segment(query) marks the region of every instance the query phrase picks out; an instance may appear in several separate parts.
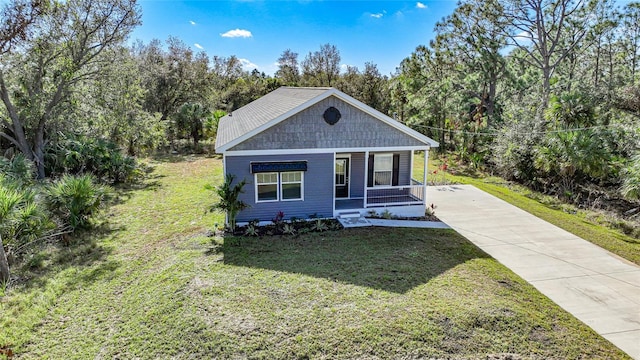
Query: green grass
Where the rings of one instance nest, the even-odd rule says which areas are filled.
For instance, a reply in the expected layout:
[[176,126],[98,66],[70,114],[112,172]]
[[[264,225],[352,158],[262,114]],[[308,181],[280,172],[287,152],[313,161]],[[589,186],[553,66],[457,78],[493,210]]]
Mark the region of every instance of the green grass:
[[[537,200],[545,197],[541,194],[537,194],[525,187],[509,183],[503,179],[496,177],[479,177],[460,175],[453,175],[449,172],[445,174],[439,170],[436,174],[432,174],[438,167],[441,161],[430,159],[430,177],[440,183],[456,183],[472,185],[563,229],[597,245],[633,263],[640,265],[640,240],[624,234],[618,231],[596,223],[593,219],[597,216],[592,213],[578,210],[570,206],[562,204],[558,201],[548,201],[544,203]],[[416,156],[414,166],[414,173],[421,178],[423,171],[423,160],[422,156]]]
[[106,214],[107,223],[68,248],[49,248],[36,255],[29,268],[15,269],[24,280],[14,284],[0,299],[0,350],[10,348],[21,358],[267,358],[486,358],[487,354],[513,353],[525,358],[626,358],[624,354],[458,234],[450,230],[372,228],[308,234],[299,236],[209,238],[206,234],[223,216],[205,212],[214,199],[203,185],[222,181],[220,159],[173,157],[156,163],[155,177],[146,188],[123,192],[123,200]]

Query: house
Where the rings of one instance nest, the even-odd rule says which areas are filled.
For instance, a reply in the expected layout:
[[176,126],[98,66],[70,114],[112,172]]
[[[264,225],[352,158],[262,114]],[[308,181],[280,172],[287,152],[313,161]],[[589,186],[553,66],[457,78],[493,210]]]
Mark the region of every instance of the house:
[[388,211],[399,216],[424,216],[426,201],[426,161],[424,175],[419,179],[413,179],[413,159],[417,150],[427,152],[438,143],[340,91],[333,88],[313,88],[281,87],[220,119],[216,142],[216,152],[223,155],[223,170],[225,174],[234,174],[237,182],[244,179],[248,182],[240,199],[251,206],[238,214],[237,221],[241,223],[253,220],[270,221],[282,210],[286,218],[335,217],[345,213],[366,213],[372,210],[379,212]]

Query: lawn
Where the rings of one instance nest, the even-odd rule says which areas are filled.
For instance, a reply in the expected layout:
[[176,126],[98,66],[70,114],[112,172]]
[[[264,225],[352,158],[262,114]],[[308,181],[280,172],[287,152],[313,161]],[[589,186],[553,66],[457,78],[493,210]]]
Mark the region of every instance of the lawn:
[[450,230],[368,228],[290,236],[254,238],[238,237],[210,237],[209,230],[222,221],[222,215],[205,212],[214,199],[204,184],[221,182],[221,160],[201,157],[177,157],[154,162],[156,169],[146,187],[122,192],[121,202],[109,210],[103,225],[68,248],[50,248],[34,255],[25,268],[13,270],[22,277],[0,297],[0,350],[14,352],[18,358],[262,358],[266,359],[335,358],[485,358],[490,354],[514,354],[523,359],[626,358],[624,354],[461,236]]
[[[510,183],[498,177],[477,177],[460,174],[453,175],[451,171],[445,172],[438,168],[440,161],[436,159],[430,159],[430,179],[438,184],[450,183],[470,184],[532,214],[567,231],[576,235],[640,266],[640,240],[624,234],[618,230],[609,228],[596,222],[601,215],[592,211],[581,210],[569,205],[563,204],[558,200],[532,191],[522,186]],[[423,156],[416,156],[414,164],[414,177],[422,178],[423,170]],[[542,199],[547,201],[538,201]]]

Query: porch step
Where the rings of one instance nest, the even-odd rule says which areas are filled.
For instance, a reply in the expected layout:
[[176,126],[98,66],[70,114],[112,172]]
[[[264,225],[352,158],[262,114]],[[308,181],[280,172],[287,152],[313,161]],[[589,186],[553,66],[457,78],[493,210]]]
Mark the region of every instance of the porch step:
[[341,218],[346,218],[361,217],[361,214],[357,211],[354,211],[350,212],[341,212],[337,215]]
[[337,220],[346,228],[361,227],[372,226],[372,224],[363,216],[358,212],[345,212],[343,213],[339,213]]

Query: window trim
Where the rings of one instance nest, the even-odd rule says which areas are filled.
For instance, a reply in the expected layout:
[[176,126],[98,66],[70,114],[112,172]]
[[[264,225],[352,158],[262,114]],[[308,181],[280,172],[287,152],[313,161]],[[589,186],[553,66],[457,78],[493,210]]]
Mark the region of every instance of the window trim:
[[[304,201],[304,171],[287,171],[283,172],[255,173],[254,180],[255,203],[285,202],[298,201]],[[259,196],[258,187],[262,185],[273,185],[276,184],[276,199],[263,200],[259,200]],[[300,198],[290,199],[283,199],[283,184],[300,184]],[[274,184],[273,182],[267,183],[258,183],[257,177],[261,174],[277,174],[277,180]],[[300,181],[290,182],[283,182],[282,177],[282,173],[296,173],[296,172],[300,173]]]
[[[372,187],[384,187],[393,186],[393,157],[394,153],[375,153],[373,160],[373,165],[374,167],[373,172]],[[380,164],[377,160],[378,158],[382,158],[385,157],[389,157],[391,166],[389,170],[376,170],[376,164]],[[376,173],[382,173],[382,172],[390,174],[389,179],[389,184],[376,184]]]
[[[284,202],[295,201],[304,201],[304,172],[302,171],[290,171],[288,172],[280,172],[279,175],[279,180],[280,186],[279,184],[280,196],[280,201]],[[285,184],[300,184],[300,197],[298,198],[288,199],[284,199],[283,192],[283,186],[281,186]],[[296,172],[300,173],[300,181],[288,182],[284,182],[282,179],[282,174],[285,173],[296,173]]]
[[[255,193],[255,203],[260,203],[277,202],[280,200],[279,181],[280,177],[279,172],[273,172],[269,173],[254,173]],[[262,185],[273,185],[276,184],[276,199],[260,200],[259,197],[259,193],[258,188]],[[259,183],[257,179],[259,175],[264,175],[266,174],[276,174],[276,182],[263,183]]]

